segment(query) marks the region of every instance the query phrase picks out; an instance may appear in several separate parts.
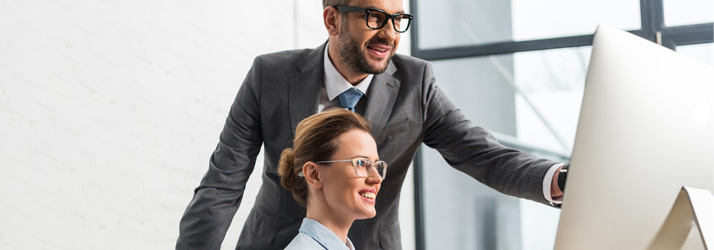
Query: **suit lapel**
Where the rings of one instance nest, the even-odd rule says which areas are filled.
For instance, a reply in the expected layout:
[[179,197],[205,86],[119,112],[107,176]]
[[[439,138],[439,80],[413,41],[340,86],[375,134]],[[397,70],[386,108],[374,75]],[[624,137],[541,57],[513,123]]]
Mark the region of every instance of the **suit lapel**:
[[369,120],[372,124],[372,134],[377,138],[379,137],[386,124],[394,106],[399,91],[400,81],[392,76],[396,70],[396,69],[391,60],[386,70],[381,74],[375,75],[369,88],[367,96],[368,98],[363,116]]
[[314,50],[303,60],[297,64],[298,72],[291,74],[288,94],[290,109],[290,119],[293,133],[295,132],[297,124],[303,119],[317,112],[319,99],[319,95],[324,78],[324,72],[323,61],[325,44]]

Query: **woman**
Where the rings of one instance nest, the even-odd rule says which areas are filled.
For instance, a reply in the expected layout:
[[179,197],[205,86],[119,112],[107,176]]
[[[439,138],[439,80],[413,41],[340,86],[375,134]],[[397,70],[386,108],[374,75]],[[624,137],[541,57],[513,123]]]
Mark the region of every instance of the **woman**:
[[370,124],[358,114],[341,109],[332,109],[313,115],[298,123],[292,149],[285,149],[282,153],[279,168],[282,186],[293,193],[294,198],[301,204],[307,206],[307,214],[303,221],[298,234],[285,249],[355,249],[347,237],[348,231],[354,220],[370,218],[376,216],[375,199],[386,172],[387,164],[379,160],[376,144],[370,133]]

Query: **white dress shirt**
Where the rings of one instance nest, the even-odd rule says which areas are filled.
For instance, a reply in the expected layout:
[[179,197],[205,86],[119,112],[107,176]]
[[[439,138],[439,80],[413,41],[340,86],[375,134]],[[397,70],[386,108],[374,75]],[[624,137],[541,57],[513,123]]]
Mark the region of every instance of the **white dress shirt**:
[[318,106],[318,113],[334,107],[342,107],[337,96],[349,88],[355,88],[361,91],[366,96],[368,88],[374,76],[373,74],[369,74],[365,79],[355,86],[349,83],[336,69],[329,58],[328,53],[328,49],[325,49],[324,58],[324,70],[325,74],[324,76],[325,82],[324,82],[320,92]]

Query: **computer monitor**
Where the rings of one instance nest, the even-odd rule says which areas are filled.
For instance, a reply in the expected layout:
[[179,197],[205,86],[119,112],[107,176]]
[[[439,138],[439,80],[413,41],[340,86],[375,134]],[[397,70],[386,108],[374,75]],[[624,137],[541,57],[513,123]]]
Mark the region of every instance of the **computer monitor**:
[[714,185],[714,68],[687,58],[661,46],[624,31],[601,25],[595,33],[592,51],[566,188],[554,249],[563,250],[628,250],[647,249],[662,226],[682,186],[686,185],[713,191]]

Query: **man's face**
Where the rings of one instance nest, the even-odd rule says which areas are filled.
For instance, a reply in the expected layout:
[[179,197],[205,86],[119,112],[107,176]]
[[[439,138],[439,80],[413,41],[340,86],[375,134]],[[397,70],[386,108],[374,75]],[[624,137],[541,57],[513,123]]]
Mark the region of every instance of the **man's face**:
[[[338,37],[338,41],[340,49],[340,56],[350,70],[361,73],[370,74],[378,74],[384,72],[390,59],[394,54],[398,46],[401,34],[395,31],[391,19],[382,29],[376,30],[371,29],[366,26],[365,13],[351,12],[349,13],[341,13],[342,23]],[[351,1],[350,6],[383,10],[389,14],[404,13],[401,0],[358,0],[356,1]]]

